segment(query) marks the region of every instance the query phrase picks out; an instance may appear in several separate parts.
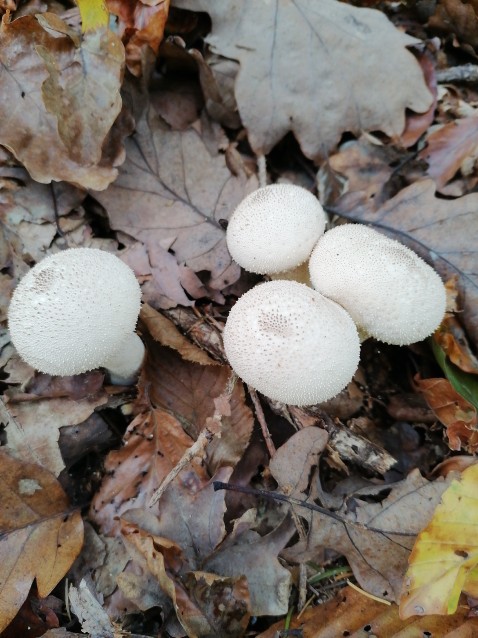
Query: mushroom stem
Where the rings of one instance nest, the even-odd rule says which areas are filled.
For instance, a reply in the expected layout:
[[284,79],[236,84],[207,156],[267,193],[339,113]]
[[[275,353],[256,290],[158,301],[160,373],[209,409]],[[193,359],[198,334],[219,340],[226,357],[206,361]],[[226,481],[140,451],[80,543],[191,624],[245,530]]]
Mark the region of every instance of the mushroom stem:
[[131,333],[122,343],[119,348],[102,366],[108,371],[110,381],[114,385],[129,385],[134,382],[143,362],[145,350],[143,343],[140,338],[136,333]]

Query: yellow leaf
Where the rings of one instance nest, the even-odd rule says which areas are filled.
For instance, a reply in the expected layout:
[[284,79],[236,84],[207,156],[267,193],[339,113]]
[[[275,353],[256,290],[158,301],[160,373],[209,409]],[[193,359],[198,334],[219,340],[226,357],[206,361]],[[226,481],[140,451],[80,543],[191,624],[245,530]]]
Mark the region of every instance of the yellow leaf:
[[478,463],[466,469],[462,474],[460,481],[453,481],[443,495],[442,500],[429,524],[418,536],[409,560],[409,567],[405,576],[400,603],[400,617],[407,618],[414,615],[445,614],[452,614],[456,611],[460,594],[464,591],[473,595],[478,593]]
[[92,31],[99,28],[106,29],[109,24],[109,14],[105,4],[104,0],[76,0],[80,11],[82,26],[82,32]]

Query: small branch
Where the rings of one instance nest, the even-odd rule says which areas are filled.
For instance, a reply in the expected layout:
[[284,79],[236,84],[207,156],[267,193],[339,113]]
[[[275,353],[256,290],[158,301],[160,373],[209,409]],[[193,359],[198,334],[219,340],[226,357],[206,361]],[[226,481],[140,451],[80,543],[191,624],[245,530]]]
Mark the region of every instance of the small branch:
[[262,407],[256,391],[255,389],[248,385],[248,389],[250,396],[255,408],[256,416],[261,427],[262,432],[269,454],[271,458],[276,454],[276,449],[273,442],[267,425]]
[[478,65],[470,64],[463,65],[457,66],[441,70],[436,73],[437,82],[442,84],[447,83],[457,82],[474,83],[478,81]]

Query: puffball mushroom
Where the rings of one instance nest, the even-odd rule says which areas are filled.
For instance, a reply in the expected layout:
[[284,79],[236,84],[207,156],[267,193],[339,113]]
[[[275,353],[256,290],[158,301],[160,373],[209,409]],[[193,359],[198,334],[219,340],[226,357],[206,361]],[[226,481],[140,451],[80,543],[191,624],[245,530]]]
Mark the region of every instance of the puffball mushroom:
[[234,261],[248,271],[258,274],[273,274],[293,269],[308,259],[315,244],[324,231],[326,222],[326,217],[319,200],[304,188],[289,184],[274,184],[256,190],[246,197],[233,212],[228,224],[226,238],[229,251]]
[[107,252],[90,248],[72,248],[47,257],[30,270],[14,291],[8,313],[8,322],[12,341],[22,359],[39,371],[53,375],[74,375],[100,367],[107,367],[114,383],[130,383],[140,366],[144,355],[144,347],[140,339],[134,332],[140,308],[141,290],[132,270],[116,256]]
[[361,331],[389,344],[406,345],[422,340],[432,334],[442,321],[446,305],[446,292],[441,278],[427,263],[407,247],[366,226],[347,224],[333,228],[321,237],[312,253],[309,264],[311,282],[314,288],[346,309]]
[[293,281],[276,280],[260,284],[242,295],[230,311],[223,333],[224,348],[230,364],[239,377],[269,398],[293,405],[308,405],[323,402],[338,394],[351,380],[359,363],[360,343],[355,324],[343,308],[307,286]]

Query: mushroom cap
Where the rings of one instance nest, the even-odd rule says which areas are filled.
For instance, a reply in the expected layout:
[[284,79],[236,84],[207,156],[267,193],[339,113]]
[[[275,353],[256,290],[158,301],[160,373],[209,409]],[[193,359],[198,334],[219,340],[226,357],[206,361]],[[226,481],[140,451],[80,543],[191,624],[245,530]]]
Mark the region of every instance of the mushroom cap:
[[116,256],[107,252],[90,248],[73,248],[47,257],[30,270],[14,291],[9,309],[8,320],[12,341],[21,357],[36,369],[52,375],[74,375],[102,366],[107,359],[112,356],[129,334],[134,331],[140,307],[141,290],[132,270]]
[[319,200],[304,188],[289,184],[276,184],[261,188],[253,192],[242,201],[233,213],[229,221],[227,231],[227,245],[233,259],[247,271],[259,274],[273,274],[294,268],[307,260],[315,244],[324,231],[326,222],[326,217]]
[[360,347],[356,326],[343,308],[305,285],[292,281],[277,280],[258,285],[240,297],[229,313],[223,335],[225,352],[233,369],[245,382],[272,399],[293,405],[310,405],[328,400],[341,391],[353,377],[359,361]]
[[321,237],[313,251],[309,264],[311,281],[314,288],[324,295],[332,299],[345,308],[357,325],[369,335],[389,344],[405,345],[417,342],[432,334],[443,319],[446,305],[446,292],[441,278],[427,263],[407,247],[366,226],[351,224],[346,224],[330,230]]

